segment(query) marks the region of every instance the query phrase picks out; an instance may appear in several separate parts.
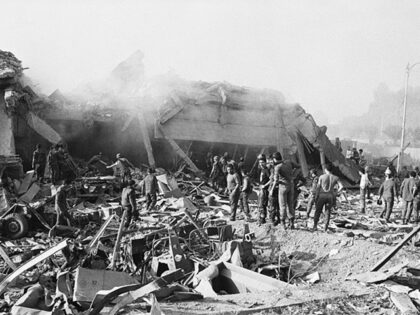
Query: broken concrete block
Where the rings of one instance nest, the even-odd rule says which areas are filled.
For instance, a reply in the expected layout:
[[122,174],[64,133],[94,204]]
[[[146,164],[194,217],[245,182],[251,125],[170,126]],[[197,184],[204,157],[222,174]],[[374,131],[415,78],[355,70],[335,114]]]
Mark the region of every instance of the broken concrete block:
[[403,293],[397,293],[391,292],[391,300],[398,309],[400,310],[401,314],[408,315],[420,314],[419,313],[417,309],[413,303],[408,295]]
[[33,183],[30,188],[28,189],[24,195],[20,197],[20,200],[26,202],[26,203],[30,203],[38,193],[40,191],[40,187],[35,183]]
[[107,290],[111,289],[115,287],[133,284],[138,284],[137,280],[126,273],[104,270],[94,270],[82,268],[79,267],[76,271],[75,280],[75,284],[74,291],[73,300],[79,302],[92,302],[97,292],[101,290]]

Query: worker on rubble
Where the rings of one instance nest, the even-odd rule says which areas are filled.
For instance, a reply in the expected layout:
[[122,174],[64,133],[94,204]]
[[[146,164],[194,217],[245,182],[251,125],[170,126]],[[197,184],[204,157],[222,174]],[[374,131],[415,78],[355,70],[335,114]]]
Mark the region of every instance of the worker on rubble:
[[390,218],[393,208],[394,202],[394,198],[397,198],[398,203],[398,195],[394,178],[393,179],[391,170],[386,169],[385,174],[385,181],[381,185],[378,192],[379,195],[378,202],[382,197],[383,199],[384,206],[380,216],[381,219],[385,215],[386,222],[390,223]]
[[219,183],[221,184],[223,191],[226,187],[226,180],[228,173],[227,167],[228,165],[227,158],[224,156],[222,156],[219,161],[220,163],[223,176],[223,178],[224,180]]
[[276,152],[273,156],[276,164],[274,169],[274,173],[273,186],[278,185],[278,196],[280,211],[280,222],[283,228],[286,228],[286,216],[289,221],[289,228],[294,229],[295,212],[294,203],[294,177],[295,171],[300,168],[297,164],[290,160],[283,160],[280,152]]
[[370,198],[370,193],[369,189],[372,185],[371,180],[370,182],[369,174],[370,170],[368,166],[366,166],[363,170],[359,171],[360,179],[360,212],[363,214],[367,213],[366,212],[366,197]]
[[98,165],[101,164],[106,167],[107,167],[107,163],[103,161],[103,156],[102,152],[97,153],[99,154],[93,156],[87,163],[88,168],[93,171],[95,172],[99,172]]
[[268,208],[269,222],[275,226],[280,222],[280,211],[278,193],[278,187],[279,186],[274,183],[274,169],[277,164],[274,159],[272,154],[271,156],[271,153],[269,157],[267,160],[267,168],[268,168],[270,172],[269,189],[269,193],[268,197],[269,197]]
[[215,189],[218,193],[223,186],[223,183],[225,180],[221,165],[219,161],[219,155],[218,157],[217,155],[213,157],[213,162],[212,169],[209,176],[212,182],[213,189]]
[[247,222],[251,221],[251,219],[249,207],[249,196],[252,192],[253,189],[252,186],[251,180],[243,166],[240,170],[242,174],[242,180],[241,191],[239,201],[239,205],[241,210],[244,215]]
[[66,153],[62,144],[58,144],[57,147],[56,153],[58,168],[58,179],[61,180],[64,178],[65,178],[67,167],[66,157]]
[[227,186],[227,191],[228,191],[231,210],[230,220],[235,222],[236,218],[236,213],[238,205],[238,203],[241,191],[241,180],[239,175],[231,164],[227,164],[227,172],[228,172],[226,180]]
[[307,206],[306,213],[308,220],[310,217],[310,215],[315,202],[315,198],[316,194],[318,181],[319,177],[318,177],[315,169],[311,169],[309,172],[309,184],[310,184],[308,201]]
[[130,179],[126,184],[126,185],[123,189],[121,195],[121,203],[123,210],[127,212],[126,220],[125,224],[125,228],[128,228],[130,226],[132,219],[137,220],[138,220],[139,215],[137,211],[135,192],[134,186],[135,184],[134,180]]
[[402,223],[406,225],[409,221],[412,212],[413,206],[414,196],[416,188],[416,184],[415,180],[416,174],[413,170],[409,174],[409,178],[405,178],[402,183],[400,189],[400,195],[401,195],[404,202],[404,207],[402,213]]
[[119,152],[116,156],[116,162],[111,165],[107,166],[108,170],[109,168],[113,168],[115,167],[116,172],[115,172],[117,177],[120,177],[123,183],[128,183],[129,180],[131,180],[131,169],[135,169],[134,165],[124,157],[123,158]]
[[415,183],[416,181],[416,187],[414,193],[413,208],[414,212],[414,216],[415,216],[413,221],[418,224],[419,220],[420,194],[420,181],[419,174],[420,172],[419,167],[415,167],[414,171],[416,172]]
[[32,167],[35,172],[35,175],[38,181],[42,183],[44,179],[44,176],[46,164],[46,155],[42,150],[41,144],[36,144],[36,149],[33,153],[32,163]]
[[142,184],[143,184],[142,191],[146,198],[146,209],[149,211],[153,209],[156,204],[157,198],[158,188],[158,184],[156,176],[155,176],[153,168],[148,168],[147,172],[147,176],[143,179]]
[[296,168],[293,174],[294,187],[293,199],[294,197],[293,206],[295,210],[298,209],[298,198],[301,192],[301,187],[305,185],[306,185],[307,179],[304,177],[302,172],[300,168],[297,169]]
[[68,210],[69,208],[67,202],[69,192],[71,188],[71,179],[65,179],[63,184],[58,187],[56,192],[55,199],[55,209],[57,217],[56,219],[56,223],[50,231],[49,236],[55,236],[56,232],[57,226],[64,225],[71,226],[73,221],[72,217]]
[[313,230],[316,231],[321,212],[324,208],[325,216],[325,224],[324,231],[327,231],[328,229],[332,207],[335,202],[336,195],[334,191],[335,186],[338,186],[337,194],[340,193],[343,188],[343,186],[338,177],[332,174],[332,165],[329,163],[324,166],[324,174],[319,177],[315,198],[315,208],[314,223]]
[[267,209],[269,197],[270,175],[270,171],[267,166],[266,157],[259,157],[259,167],[260,171],[259,180],[259,189],[260,187],[258,205],[259,203],[259,225],[266,223]]
[[53,185],[56,185],[59,179],[59,169],[57,157],[57,152],[58,146],[56,145],[52,145],[54,146],[51,146],[47,159],[49,168],[50,169],[51,181]]

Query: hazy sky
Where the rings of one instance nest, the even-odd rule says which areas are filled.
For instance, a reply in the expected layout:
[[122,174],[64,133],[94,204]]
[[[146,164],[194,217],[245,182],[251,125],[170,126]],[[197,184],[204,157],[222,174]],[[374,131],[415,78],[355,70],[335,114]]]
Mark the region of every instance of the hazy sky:
[[[12,51],[30,69],[25,72],[41,85],[47,94],[58,88],[64,91],[70,90],[84,81],[105,78],[115,65],[140,48],[144,53],[147,75],[163,73],[171,69],[186,79],[213,81],[227,81],[239,85],[273,88],[282,92],[289,101],[299,103],[319,121],[335,121],[347,115],[366,111],[376,87],[383,81],[393,90],[404,86],[404,68],[407,62],[420,62],[420,1],[416,0],[347,0],[265,1],[259,0],[179,0],[157,1],[63,0],[11,1],[1,0],[0,49]],[[414,71],[409,83],[420,86],[420,65]]]

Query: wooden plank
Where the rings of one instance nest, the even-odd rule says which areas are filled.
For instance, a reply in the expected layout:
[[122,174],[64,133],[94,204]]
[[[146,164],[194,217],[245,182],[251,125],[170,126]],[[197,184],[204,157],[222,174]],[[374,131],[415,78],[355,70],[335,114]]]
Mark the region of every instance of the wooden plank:
[[153,151],[150,138],[149,135],[145,119],[142,111],[140,111],[138,115],[138,117],[142,134],[143,138],[143,142],[145,146],[148,158],[149,165],[153,168],[157,167],[156,166],[155,160],[154,158]]
[[17,268],[15,264],[11,260],[7,254],[2,246],[0,244],[0,255],[11,269],[15,271]]
[[398,309],[400,310],[401,314],[407,315],[418,314],[419,314],[418,310],[417,309],[413,303],[408,295],[403,293],[397,293],[391,292],[391,297],[390,295],[391,300]]
[[50,248],[29,261],[24,264],[20,266],[13,272],[6,277],[0,284],[0,295],[3,294],[8,285],[19,276],[19,275],[33,267],[44,260],[48,258],[57,252],[67,247],[67,240],[64,240],[56,245],[56,246]]
[[403,246],[413,237],[420,231],[420,226],[418,226],[410,233],[397,245],[383,258],[370,270],[373,271],[377,271],[387,263]]
[[125,220],[127,216],[127,210],[124,210],[124,211],[121,218],[121,222],[119,228],[116,242],[114,247],[112,259],[111,264],[111,270],[114,270],[115,268],[116,262],[119,256],[120,248],[120,244],[122,236],[123,228],[124,228]]
[[195,173],[200,173],[201,171],[192,161],[187,155],[171,137],[167,136],[168,135],[164,132],[162,127],[160,126],[159,125],[159,129],[162,134],[166,140],[167,140],[174,150],[189,166]]

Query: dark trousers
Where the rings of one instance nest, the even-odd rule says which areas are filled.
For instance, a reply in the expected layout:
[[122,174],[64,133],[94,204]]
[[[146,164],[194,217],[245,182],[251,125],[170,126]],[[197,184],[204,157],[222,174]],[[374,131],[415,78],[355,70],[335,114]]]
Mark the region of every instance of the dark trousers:
[[259,216],[261,220],[265,220],[265,219],[267,215],[267,209],[269,198],[269,194],[268,189],[261,189],[259,196],[258,205],[259,203]]
[[388,197],[383,199],[384,203],[384,207],[380,215],[380,217],[383,217],[385,215],[386,222],[387,221],[389,221],[392,211],[394,203],[394,198],[392,197]]
[[315,203],[315,197],[314,193],[311,192],[308,199],[307,208],[307,216],[309,219],[310,215],[310,214]]
[[402,217],[403,221],[407,222],[410,218],[413,207],[413,200],[409,201],[405,201],[404,199],[404,208],[402,213]]
[[236,215],[238,204],[239,199],[240,195],[240,191],[236,191],[234,192],[230,192],[229,194],[229,198],[231,210],[231,219],[236,219]]
[[250,214],[249,205],[248,200],[250,193],[248,193],[243,191],[240,193],[239,204],[240,208],[243,213],[248,217]]
[[280,220],[283,221],[287,218],[286,217],[290,220],[293,220],[295,216],[294,199],[294,192],[293,185],[287,185],[279,184],[279,190],[278,195],[280,211]]
[[38,180],[40,180],[40,181],[44,179],[45,167],[46,166],[45,164],[41,164],[37,163],[34,168],[35,173]]
[[72,222],[72,218],[67,209],[63,208],[61,208],[58,206],[56,206],[56,212],[57,216],[56,221],[56,225],[66,225],[71,226]]
[[131,205],[127,205],[129,206],[123,206],[123,211],[127,211],[126,221],[125,223],[125,227],[128,228],[133,218],[136,220],[138,219],[138,215],[137,211],[133,211],[133,209]]
[[59,169],[58,165],[52,165],[54,166],[50,166],[51,174],[51,180],[53,184],[55,184],[59,181],[60,175]]
[[325,217],[326,215],[325,222],[325,228],[323,229],[327,230],[328,229],[331,211],[333,204],[334,195],[330,193],[320,193],[320,194],[316,203],[316,206],[314,218],[314,229],[316,229],[322,211],[325,206]]
[[365,213],[366,211],[366,197],[368,190],[368,188],[367,187],[363,188],[361,186],[360,191],[360,209],[361,213]]
[[157,198],[157,197],[156,193],[147,193],[146,196],[146,206],[147,210],[152,210],[156,204]]
[[419,212],[420,200],[417,196],[416,198],[414,198],[412,207],[408,211],[406,220],[408,221],[406,222],[410,221],[411,217],[413,211],[412,211],[414,208],[414,222],[418,222],[419,216]]
[[279,206],[278,189],[279,188],[274,188],[271,196],[269,196],[269,218],[271,222],[272,223],[273,223],[280,220]]

